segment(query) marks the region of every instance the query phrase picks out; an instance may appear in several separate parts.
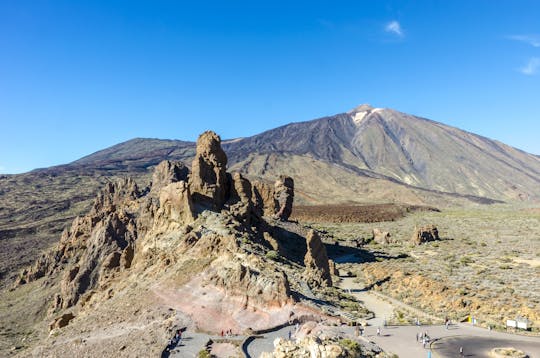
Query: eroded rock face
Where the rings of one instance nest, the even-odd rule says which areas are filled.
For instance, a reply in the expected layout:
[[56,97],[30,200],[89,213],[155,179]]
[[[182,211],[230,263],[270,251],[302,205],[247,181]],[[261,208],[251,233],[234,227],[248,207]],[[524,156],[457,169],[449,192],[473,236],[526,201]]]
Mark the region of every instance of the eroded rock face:
[[193,211],[193,206],[191,194],[187,182],[183,181],[174,182],[162,188],[159,195],[159,200],[160,206],[156,214],[156,221],[164,221],[168,220],[181,225],[188,224],[194,221],[195,217]]
[[329,264],[330,273],[334,276],[340,277],[339,276],[340,274],[335,262],[332,260],[330,259],[328,260]]
[[67,266],[69,269],[64,271],[61,282],[61,291],[54,301],[51,312],[74,306],[84,294],[97,287],[114,271],[129,268],[133,257],[135,241],[137,237],[137,230],[133,214],[128,212],[129,205],[138,195],[137,187],[132,180],[127,179],[114,183],[109,183],[97,197],[93,207],[88,215],[74,219],[70,229],[63,231],[59,246],[54,250],[42,256],[33,267],[22,272],[19,283],[29,282],[47,275],[53,276]]
[[282,271],[267,270],[270,268],[264,266],[261,260],[255,259],[255,265],[251,259],[250,265],[236,261],[225,262],[219,264],[219,269],[214,270],[213,274],[207,279],[207,282],[219,287],[225,288],[229,293],[238,295],[244,298],[244,304],[246,307],[263,303],[268,306],[282,306],[291,301],[289,282],[286,274]]
[[151,189],[154,194],[159,195],[161,189],[172,183],[183,181],[188,182],[189,170],[183,163],[178,161],[174,161],[164,160],[158,164],[154,170],[152,178],[152,185]]
[[425,226],[418,228],[416,228],[412,236],[411,241],[413,243],[417,245],[419,245],[426,242],[439,240],[439,236],[437,227],[433,225],[427,225],[429,226]]
[[391,234],[389,232],[383,231],[377,228],[372,229],[373,239],[376,243],[383,244],[388,244],[392,242],[391,238]]
[[275,191],[273,186],[259,181],[254,181],[252,188],[252,201],[254,205],[255,210],[262,216],[262,215],[270,217],[274,216],[278,209],[278,203],[275,198]]
[[275,218],[286,222],[292,213],[292,209],[294,197],[294,182],[292,178],[287,176],[282,176],[275,182],[274,189],[274,198],[277,203],[278,210],[275,214]]
[[306,238],[307,252],[304,259],[304,263],[306,267],[304,274],[306,281],[312,285],[319,287],[324,286],[332,286],[332,281],[328,258],[326,249],[324,245],[316,231],[311,230]]
[[343,358],[359,356],[354,352],[349,352],[337,342],[329,340],[322,340],[317,337],[308,336],[298,340],[287,340],[283,338],[277,338],[274,342],[274,353],[263,352],[259,358],[286,358],[290,357],[301,358]]
[[69,313],[65,313],[58,317],[52,322],[49,325],[49,330],[57,329],[62,328],[68,325],[71,320],[75,318],[74,314],[70,312]]
[[214,210],[220,210],[225,202],[228,193],[227,172],[226,174],[227,157],[221,147],[221,139],[217,134],[211,131],[207,131],[200,135],[197,141],[196,154],[192,164],[192,172],[189,181],[190,189],[195,203]]
[[229,201],[231,204],[229,208],[230,211],[235,217],[249,225],[251,221],[251,215],[256,213],[253,212],[254,208],[253,201],[252,203],[253,192],[251,183],[239,173],[237,172],[230,175],[230,197]]

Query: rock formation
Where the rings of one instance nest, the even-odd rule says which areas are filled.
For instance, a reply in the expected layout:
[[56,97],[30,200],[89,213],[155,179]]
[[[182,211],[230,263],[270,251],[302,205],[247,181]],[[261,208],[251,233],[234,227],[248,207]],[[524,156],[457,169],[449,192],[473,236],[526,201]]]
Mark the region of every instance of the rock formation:
[[163,218],[181,225],[188,224],[194,221],[195,217],[193,211],[193,206],[192,199],[188,185],[185,181],[181,181],[172,183],[162,188],[159,195],[159,200],[160,206],[156,215],[158,219]]
[[334,261],[329,259],[328,261],[329,263],[329,267],[331,275],[339,277],[340,274],[335,262]]
[[151,188],[153,193],[159,194],[160,190],[164,187],[172,183],[183,181],[188,182],[189,169],[181,162],[164,160],[155,167],[154,172],[152,178]]
[[410,241],[416,245],[419,245],[426,242],[439,240],[439,236],[437,227],[433,225],[424,226],[419,228],[415,228],[414,232]]
[[286,222],[292,213],[292,209],[294,197],[294,182],[292,178],[285,176],[281,176],[275,183],[274,188],[274,198],[277,203],[278,210],[275,214],[275,218]]
[[383,244],[388,244],[392,242],[391,240],[391,236],[389,232],[383,231],[375,227],[372,231],[372,238],[376,243]]
[[[250,261],[250,266],[244,262],[234,261],[222,263],[220,262],[206,282],[225,288],[229,294],[235,294],[244,298],[243,304],[246,306],[251,306],[263,303],[265,306],[281,306],[291,301],[289,282],[286,274],[282,271],[273,272],[272,267],[266,267],[261,260],[256,259]],[[258,264],[253,266],[254,261]]]
[[[131,178],[108,184],[97,196],[89,213],[74,220],[70,228],[65,230],[57,247],[41,257],[33,266],[20,274],[19,285],[45,277],[47,282],[58,282],[58,291],[52,298],[49,314],[59,317],[51,325],[51,330],[67,325],[72,318],[65,310],[78,312],[90,301],[94,302],[111,298],[114,290],[110,287],[119,281],[119,277],[137,276],[149,268],[154,267],[152,275],[185,260],[208,262],[199,268],[204,279],[203,284],[216,286],[230,295],[240,297],[245,306],[280,307],[293,301],[287,275],[276,262],[263,255],[257,256],[243,246],[258,243],[257,252],[263,252],[273,246],[279,252],[279,245],[268,230],[272,227],[263,220],[264,215],[277,213],[282,220],[286,220],[291,210],[293,194],[293,180],[282,176],[275,188],[262,183],[253,184],[239,173],[226,174],[227,158],[220,145],[220,138],[214,132],[205,132],[199,137],[192,173],[180,162],[163,161],[155,167],[150,190],[139,191],[136,183]],[[326,285],[331,284],[326,252],[317,235],[312,233],[310,250],[306,256],[306,262],[313,281]]]
[[307,248],[307,252],[304,259],[305,269],[304,276],[307,282],[316,287],[327,286],[332,286],[332,281],[328,258],[326,249],[324,245],[316,231],[311,230],[307,236],[306,240]]
[[264,216],[273,217],[278,210],[279,206],[274,196],[275,191],[273,186],[259,181],[254,181],[253,183],[252,200],[256,211]]
[[229,202],[231,203],[229,209],[231,213],[241,220],[249,224],[250,222],[250,216],[253,212],[254,205],[253,204],[253,195],[251,183],[239,173],[235,172],[230,177],[230,195]]
[[211,131],[206,131],[200,135],[197,141],[196,155],[192,163],[192,170],[189,181],[189,186],[195,202],[204,208],[208,208],[219,211],[222,208],[228,194],[227,176],[226,171],[227,157],[221,147],[221,139],[217,134]]
[[69,313],[65,313],[53,320],[49,325],[49,330],[51,330],[61,328],[67,326],[71,320],[75,318],[74,314],[70,312]]

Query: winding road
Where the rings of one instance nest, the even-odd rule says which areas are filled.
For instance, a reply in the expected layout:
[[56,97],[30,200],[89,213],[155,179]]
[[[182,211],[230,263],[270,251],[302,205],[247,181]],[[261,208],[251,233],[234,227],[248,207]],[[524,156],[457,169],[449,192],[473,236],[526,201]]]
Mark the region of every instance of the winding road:
[[[384,351],[398,354],[400,358],[407,358],[428,357],[431,350],[431,357],[448,358],[459,357],[459,348],[463,347],[465,357],[489,357],[489,351],[494,348],[503,347],[512,347],[522,350],[531,357],[540,357],[540,337],[531,337],[492,331],[467,324],[451,325],[448,330],[444,325],[424,326],[397,326],[383,327],[384,320],[392,315],[394,308],[406,309],[417,315],[420,319],[424,318],[437,319],[437,318],[424,313],[415,308],[390,298],[384,297],[381,293],[374,294],[361,288],[350,278],[342,278],[340,286],[343,290],[353,295],[375,314],[375,317],[366,321],[369,325],[366,329],[365,338],[381,347]],[[426,332],[431,339],[424,349],[422,342],[416,342],[416,335]],[[378,326],[381,330],[381,336],[375,334]]]

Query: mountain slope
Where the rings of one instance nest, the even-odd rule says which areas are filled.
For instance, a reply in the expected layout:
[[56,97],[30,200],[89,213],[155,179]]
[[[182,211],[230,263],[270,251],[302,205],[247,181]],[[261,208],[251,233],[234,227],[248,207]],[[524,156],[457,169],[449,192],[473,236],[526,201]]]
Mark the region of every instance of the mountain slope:
[[[389,179],[422,189],[508,200],[540,197],[540,161],[538,157],[524,152],[496,141],[436,122],[387,109],[377,109],[363,105],[350,112],[307,122],[290,124],[252,137],[243,139],[225,146],[233,162],[246,162],[245,153],[264,155],[270,154],[304,156],[351,170],[362,176]],[[256,176],[262,172],[249,173]]]

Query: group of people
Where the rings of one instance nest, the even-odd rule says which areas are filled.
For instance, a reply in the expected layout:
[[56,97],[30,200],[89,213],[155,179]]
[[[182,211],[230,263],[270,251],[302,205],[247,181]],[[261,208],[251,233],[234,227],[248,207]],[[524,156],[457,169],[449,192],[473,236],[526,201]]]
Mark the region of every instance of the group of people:
[[426,345],[430,342],[430,338],[427,331],[424,331],[426,332],[416,334],[416,340],[417,342],[421,342],[423,346],[423,348],[426,348]]
[[169,342],[168,345],[165,350],[167,352],[169,352],[176,347],[177,347],[180,342],[182,338],[182,329],[178,329],[173,337]]
[[225,331],[223,329],[221,332],[221,337],[225,337],[223,336],[229,337],[233,335],[232,329],[229,329]]

